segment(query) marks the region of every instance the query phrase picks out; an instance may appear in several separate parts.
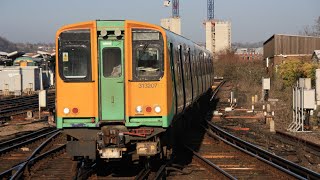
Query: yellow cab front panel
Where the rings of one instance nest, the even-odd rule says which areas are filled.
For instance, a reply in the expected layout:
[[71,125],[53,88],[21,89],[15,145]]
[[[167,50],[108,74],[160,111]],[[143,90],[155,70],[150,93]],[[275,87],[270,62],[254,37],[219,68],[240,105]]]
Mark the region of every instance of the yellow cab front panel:
[[56,94],[56,118],[57,128],[72,127],[98,127],[98,96],[97,55],[96,50],[97,48],[96,21],[91,21],[82,23],[74,24],[62,27],[56,34],[56,48],[57,54],[56,59],[56,87],[57,85]]
[[148,126],[161,127],[169,127],[172,117],[168,117],[172,108],[170,103],[168,103],[168,84],[167,80],[168,74],[167,68],[170,64],[166,61],[167,57],[166,34],[164,29],[159,26],[133,21],[125,21],[125,45],[126,57],[125,55],[126,63],[126,87],[125,92],[126,98],[125,102],[126,106],[126,126],[129,127]]

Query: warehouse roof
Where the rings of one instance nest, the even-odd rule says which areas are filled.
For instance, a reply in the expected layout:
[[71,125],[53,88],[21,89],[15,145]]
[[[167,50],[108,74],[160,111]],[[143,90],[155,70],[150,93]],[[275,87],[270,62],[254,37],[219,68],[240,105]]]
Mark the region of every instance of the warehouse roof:
[[303,35],[299,35],[285,34],[273,34],[272,36],[263,43],[263,45],[270,41],[272,39],[276,36],[284,36],[299,37],[303,37],[316,38],[320,38],[320,37],[316,36],[311,36]]
[[7,56],[9,54],[6,52],[1,52],[0,50],[0,55],[3,56]]

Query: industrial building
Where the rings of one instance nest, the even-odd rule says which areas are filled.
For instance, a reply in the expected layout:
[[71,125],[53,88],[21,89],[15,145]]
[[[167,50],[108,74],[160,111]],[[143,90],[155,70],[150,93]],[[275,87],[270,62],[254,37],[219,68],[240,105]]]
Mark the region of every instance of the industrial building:
[[320,37],[306,36],[293,35],[277,34],[272,35],[268,40],[263,43],[264,58],[270,66],[276,65],[281,63],[288,57],[307,57],[304,59],[311,59],[312,53],[313,55],[314,50],[320,49]]
[[10,53],[4,52],[0,52],[0,96],[4,96],[13,95],[17,96],[25,94],[31,94],[39,90],[48,88],[54,86],[54,68],[55,64],[54,59],[56,53],[52,52],[37,51],[37,53],[27,53],[16,51]]
[[206,33],[206,47],[207,49],[215,54],[227,50],[231,48],[231,22],[227,21],[217,20],[210,20],[205,23]]
[[19,66],[8,66],[6,67],[0,66],[0,95],[14,95],[16,96],[24,94],[31,94],[38,90],[39,90],[53,86],[53,80],[54,76],[52,71],[48,70],[43,70],[37,66],[27,66],[23,67]]
[[207,3],[207,21],[205,22],[206,42],[206,49],[212,52],[214,56],[218,53],[221,52],[231,49],[231,22],[229,21],[217,20],[214,16],[214,0],[208,0]]

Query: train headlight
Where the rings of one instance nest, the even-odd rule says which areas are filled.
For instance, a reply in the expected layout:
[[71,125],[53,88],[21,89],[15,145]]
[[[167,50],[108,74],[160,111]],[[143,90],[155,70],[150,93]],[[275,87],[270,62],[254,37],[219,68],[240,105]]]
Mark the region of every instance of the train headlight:
[[155,106],[154,110],[156,113],[160,113],[161,111],[161,110],[160,106]]
[[141,107],[143,106],[137,106],[136,109],[137,114],[138,113],[142,113],[143,108]]
[[68,108],[64,108],[63,110],[64,114],[69,114],[70,113],[70,109]]

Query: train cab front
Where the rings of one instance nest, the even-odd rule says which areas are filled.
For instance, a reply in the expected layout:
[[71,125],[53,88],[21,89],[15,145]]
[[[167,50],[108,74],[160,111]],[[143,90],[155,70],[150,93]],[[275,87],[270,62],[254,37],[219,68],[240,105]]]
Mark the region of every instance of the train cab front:
[[167,55],[165,32],[161,27],[154,25],[132,21],[106,21],[100,20],[70,25],[63,27],[57,32],[56,41],[57,56],[56,71],[56,120],[57,128],[62,129],[69,136],[67,148],[68,153],[73,156],[86,156],[94,160],[97,154],[100,158],[109,159],[122,159],[124,154],[136,153],[142,156],[151,156],[159,153],[161,135],[170,124],[174,113],[172,102],[172,89],[168,88],[173,83],[169,75],[169,62],[165,60]]
[[96,30],[96,21],[90,21],[63,26],[57,31],[56,38],[56,114],[55,121],[58,129],[62,129],[68,138],[67,150],[70,155],[75,156],[87,156],[93,159],[96,157],[96,145],[95,138],[99,127],[98,98],[97,88],[98,86],[98,78],[96,44],[97,35]]
[[131,21],[126,21],[126,29],[128,33],[126,35],[127,42],[126,53],[127,51],[126,57],[128,61],[126,67],[128,71],[126,85],[126,109],[125,124],[128,129],[127,133],[132,142],[136,142],[136,151],[139,156],[151,156],[160,152],[160,142],[161,136],[166,129],[170,125],[174,112],[172,102],[173,102],[172,97],[173,91],[167,87],[172,87],[172,81],[169,77],[170,71],[167,52],[166,37],[165,31],[161,27],[153,25]]

